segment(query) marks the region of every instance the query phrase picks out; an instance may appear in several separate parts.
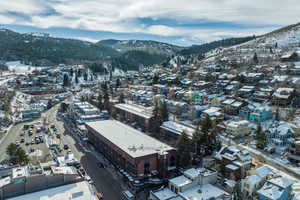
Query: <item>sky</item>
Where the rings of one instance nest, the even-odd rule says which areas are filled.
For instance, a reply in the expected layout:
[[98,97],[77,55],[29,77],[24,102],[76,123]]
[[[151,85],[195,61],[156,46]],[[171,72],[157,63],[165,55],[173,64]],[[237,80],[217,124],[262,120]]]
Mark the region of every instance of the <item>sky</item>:
[[105,39],[133,39],[156,40],[182,46],[187,46],[232,37],[238,37],[256,35],[260,35],[281,27],[300,22],[300,11],[299,0],[184,0],[10,0],[0,0],[0,28],[6,28],[20,32],[46,32],[56,37],[73,38],[94,42]]

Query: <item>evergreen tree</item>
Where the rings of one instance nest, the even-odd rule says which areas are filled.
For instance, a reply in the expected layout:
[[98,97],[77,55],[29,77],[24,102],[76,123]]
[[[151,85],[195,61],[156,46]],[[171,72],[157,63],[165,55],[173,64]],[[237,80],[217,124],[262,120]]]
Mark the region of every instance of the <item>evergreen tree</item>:
[[253,62],[256,64],[260,63],[259,62],[258,57],[256,52],[255,51],[253,58]]
[[88,80],[88,75],[86,71],[83,75],[84,81],[87,82]]
[[203,121],[202,122],[201,126],[201,130],[203,133],[207,133],[211,130],[212,126],[212,123],[210,118],[209,115],[206,115]]
[[110,112],[110,108],[109,95],[107,88],[107,86],[106,89],[103,89],[102,93],[103,91],[103,96],[104,102],[103,103],[104,109],[108,111],[109,112]]
[[160,107],[159,110],[159,114],[161,117],[162,122],[168,121],[169,119],[169,114],[167,105],[166,101],[163,101],[163,102]]
[[125,103],[124,96],[124,94],[122,92],[119,97],[119,98],[118,102],[121,103]]
[[266,148],[265,147],[267,146],[267,137],[265,132],[263,131],[262,130],[261,126],[260,124],[257,128],[256,133],[256,144],[257,148],[262,150]]
[[102,96],[99,92],[97,100],[97,106],[101,111],[103,108],[103,103]]
[[280,119],[279,108],[277,108],[276,111],[275,115],[275,119],[276,121],[280,121]]
[[78,84],[79,82],[78,77],[78,73],[76,71],[75,76],[75,83]]
[[24,165],[28,164],[29,160],[28,156],[25,151],[25,150],[20,147],[19,147],[13,143],[12,143],[7,147],[6,151],[7,155],[10,157],[10,162],[15,165],[17,164],[21,164]]
[[152,81],[152,84],[158,84],[159,82],[159,78],[158,74],[155,74]]
[[66,74],[64,74],[63,79],[63,86],[66,87],[70,85],[69,76]]
[[180,167],[186,167],[190,164],[191,160],[191,151],[192,153],[191,145],[191,141],[186,133],[183,131],[181,135],[178,139],[176,143],[177,153],[178,151],[177,158],[177,165]]
[[70,77],[73,77],[74,71],[72,67],[70,70]]
[[159,106],[157,102],[156,101],[153,111],[153,124],[152,128],[153,126],[152,130],[155,134],[156,135],[158,136],[160,129],[161,124],[162,126],[162,121],[161,119]]
[[200,123],[199,123],[193,134],[192,139],[192,143],[194,150],[193,152],[197,155],[201,155],[202,150],[201,149],[201,141],[203,133],[201,132]]
[[121,85],[120,79],[118,78],[117,77],[116,84],[116,88],[119,88]]

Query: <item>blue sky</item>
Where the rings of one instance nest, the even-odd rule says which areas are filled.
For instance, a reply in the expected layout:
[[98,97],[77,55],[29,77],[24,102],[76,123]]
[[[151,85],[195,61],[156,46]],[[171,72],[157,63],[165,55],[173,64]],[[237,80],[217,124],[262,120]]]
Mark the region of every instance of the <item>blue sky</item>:
[[0,28],[8,28],[20,32],[46,32],[56,37],[72,38],[93,41],[113,38],[114,39],[140,39],[155,40],[185,46],[207,42],[224,38],[246,36],[255,34],[260,35],[280,27],[298,22],[299,18],[300,8],[298,5],[298,0],[285,0],[283,4],[281,0],[177,0],[149,0],[145,1],[139,0],[45,0],[25,0],[15,0],[11,1],[0,1]]

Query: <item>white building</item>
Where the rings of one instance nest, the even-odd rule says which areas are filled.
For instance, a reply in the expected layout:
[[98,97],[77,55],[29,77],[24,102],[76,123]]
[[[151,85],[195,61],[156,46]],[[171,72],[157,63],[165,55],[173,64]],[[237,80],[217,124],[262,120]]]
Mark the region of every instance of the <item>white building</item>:
[[225,124],[226,132],[230,134],[235,137],[244,136],[250,134],[252,129],[251,130],[250,123],[250,122],[246,120],[242,120],[238,121],[230,121],[226,123]]
[[253,199],[253,195],[255,195],[258,189],[260,189],[266,181],[268,177],[272,174],[272,170],[268,167],[264,165],[254,170],[250,171],[250,175],[246,177],[247,178],[241,180],[241,190],[243,194],[246,197],[252,197]]
[[156,191],[151,191],[149,199],[152,200],[196,200],[223,199],[230,199],[227,193],[221,189],[213,185],[217,182],[217,173],[218,172],[203,168],[192,168],[184,171],[183,175],[174,178],[169,180],[168,188],[162,188]]

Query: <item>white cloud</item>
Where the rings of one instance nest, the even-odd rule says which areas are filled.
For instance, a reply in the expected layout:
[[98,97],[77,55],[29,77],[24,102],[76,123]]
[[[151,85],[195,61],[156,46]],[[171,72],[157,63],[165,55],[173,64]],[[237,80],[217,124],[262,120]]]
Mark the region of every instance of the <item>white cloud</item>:
[[[210,39],[211,40],[225,35],[240,36],[247,35],[250,33],[260,34],[270,30],[272,28],[252,28],[240,29],[238,33],[236,30],[229,30],[223,27],[215,27],[210,29],[198,27],[176,27],[172,25],[159,24],[149,25],[136,22],[136,18],[150,18],[155,19],[166,18],[176,20],[180,23],[184,24],[187,22],[220,21],[250,25],[286,25],[297,22],[300,11],[298,4],[298,0],[266,0],[183,0],[149,0],[145,1],[137,0],[51,0],[44,1],[40,0],[26,0],[26,3],[22,0],[5,1],[0,1],[0,23],[5,24],[15,24],[30,25],[44,28],[55,27],[68,27],[76,29],[98,30],[99,31],[145,33],[166,36],[181,36],[192,39]],[[30,19],[24,20],[16,20],[13,16],[6,14],[10,12],[15,12],[30,16]],[[43,15],[45,13],[56,11],[56,15]]]

